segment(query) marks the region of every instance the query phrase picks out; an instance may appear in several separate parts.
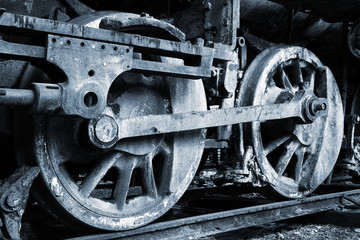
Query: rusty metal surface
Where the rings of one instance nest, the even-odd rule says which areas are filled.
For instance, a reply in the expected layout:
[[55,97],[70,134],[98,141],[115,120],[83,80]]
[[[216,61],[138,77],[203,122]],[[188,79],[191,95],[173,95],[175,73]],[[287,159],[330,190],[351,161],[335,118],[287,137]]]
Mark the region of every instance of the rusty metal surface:
[[[184,42],[185,40],[185,34],[181,30],[174,26],[166,22],[155,19],[149,16],[143,16],[139,17],[130,18],[120,21],[116,19],[108,18],[103,18],[101,21],[99,26],[104,29],[120,32],[130,32],[136,29],[136,32],[141,33],[141,31],[163,31],[173,36],[173,40]],[[163,34],[158,33],[160,37]]]
[[2,228],[2,238],[20,239],[21,220],[26,206],[29,195],[30,188],[35,178],[36,178],[40,171],[39,167],[23,167],[18,169],[8,178],[0,182],[0,193],[1,221],[0,221]]
[[9,106],[30,106],[34,103],[35,99],[35,95],[33,91],[32,90],[16,89],[1,88],[0,91],[0,105]]
[[175,77],[179,77],[188,78],[192,79],[207,78],[211,76],[211,68],[207,67],[196,67],[180,65],[174,65],[158,62],[149,61],[143,60],[137,60],[133,60],[132,70],[144,73],[145,74],[157,74],[170,76]]
[[[191,181],[196,171],[204,145],[204,140],[201,131],[180,133],[171,138],[167,137],[154,147],[147,147],[149,154],[136,156],[142,152],[148,141],[141,143],[142,139],[135,139],[131,146],[140,148],[135,152],[128,148],[120,148],[132,154],[118,152],[114,155],[93,151],[88,152],[72,140],[73,129],[76,125],[67,120],[52,118],[47,121],[37,120],[36,143],[38,163],[42,170],[44,181],[48,183],[46,189],[42,191],[42,195],[55,200],[58,203],[50,208],[63,209],[86,224],[98,228],[113,230],[123,230],[140,226],[152,221],[168,210],[178,199]],[[84,165],[84,169],[79,167],[76,171],[87,173],[86,178],[75,180],[69,177],[68,173],[74,171],[71,167],[71,163]],[[107,184],[112,183],[103,191],[105,195],[101,195],[101,191],[94,188],[103,184],[101,178],[109,173]],[[127,189],[134,189],[142,185],[143,191],[125,201],[127,194]],[[184,103],[185,99],[182,94],[180,99],[173,98],[173,106],[179,105],[174,110],[190,105]],[[143,183],[131,183],[130,179],[136,167],[138,177],[143,178]],[[111,175],[110,168],[117,169],[121,174],[117,177]],[[116,190],[114,196],[107,199],[112,190],[116,185]],[[95,169],[86,171],[87,166],[95,164]],[[193,84],[197,82],[188,81],[183,84]],[[173,81],[174,84],[180,85],[178,81]],[[77,186],[78,180],[82,183]],[[196,88],[191,88],[197,93]],[[154,178],[158,181],[155,185]],[[66,156],[58,153],[66,153]],[[62,132],[60,137],[58,131]]]
[[43,59],[45,58],[46,50],[44,47],[36,46],[31,46],[23,44],[13,43],[1,40],[0,41],[0,52],[3,57],[10,56],[16,59]]
[[201,56],[207,56],[215,59],[228,60],[232,60],[236,54],[230,51],[197,46],[186,43],[177,42],[166,40],[142,36],[138,35],[134,36],[132,34],[124,33],[120,33],[108,30],[100,29],[96,29],[84,26],[68,23],[20,15],[4,12],[0,18],[0,26],[5,27],[11,27],[15,30],[26,30],[35,31],[53,34],[57,34],[74,37],[78,37],[86,39],[117,43],[147,49],[153,49],[163,54],[178,57],[186,55]]
[[[272,120],[279,119],[283,119],[297,117],[301,119],[305,122],[310,121],[314,121],[315,119],[308,120],[303,114],[310,107],[308,99],[313,97],[305,91],[300,91],[295,94],[294,99],[290,102],[279,104],[251,106],[245,107],[229,108],[205,111],[201,112],[192,112],[179,114],[163,115],[155,115],[122,119],[117,119],[118,129],[118,139],[130,137],[183,131],[218,126],[228,125],[247,122]],[[324,111],[317,111],[315,118],[327,115],[326,107]],[[327,101],[323,99],[318,99],[324,103],[327,104]]]
[[2,87],[14,87],[25,70],[26,66],[27,66],[27,62],[23,61],[11,60],[6,60],[8,61],[4,61],[0,62],[0,74],[2,78],[0,85]]
[[[165,74],[169,76],[199,78],[209,78],[213,69],[211,65],[219,50],[201,47],[201,49],[188,43],[182,45],[177,51],[175,45],[180,43],[159,39],[146,38],[151,42],[142,46],[152,51],[156,50],[162,55],[167,43],[171,45],[172,53],[183,53],[190,49],[188,53],[198,55],[207,61],[201,61],[201,66],[188,66],[176,64],[156,62],[137,59],[133,60],[133,53],[136,49],[126,46],[89,40],[66,37],[49,34],[46,48],[39,46],[31,46],[4,42],[2,52],[4,56],[9,55],[16,58],[42,59],[46,49],[46,60],[59,68],[67,81],[61,85],[62,91],[61,108],[64,113],[70,115],[77,115],[87,118],[93,118],[100,114],[105,108],[107,93],[114,79],[123,72],[131,70],[154,74]],[[97,29],[98,33],[90,28],[41,19],[3,13],[2,18],[8,17],[13,20],[15,24],[7,23],[12,27],[17,26],[24,29],[30,29],[40,31],[47,31],[51,33],[65,33],[67,28],[71,27],[71,35],[84,37],[86,30],[95,35],[97,39],[107,40],[102,35],[102,29]],[[216,82],[219,87],[218,92],[222,91],[231,96],[236,87],[237,63],[235,56],[229,52],[232,60],[219,65],[215,70],[220,72],[224,70],[222,74],[218,73]],[[154,24],[152,18],[138,18],[144,21],[149,20],[150,24],[145,26],[162,28],[171,33],[176,32],[174,26],[169,30],[169,24]],[[107,27],[119,28],[119,20],[114,21],[106,18],[110,22]],[[130,23],[135,24],[134,28],[141,24],[141,21],[133,21],[124,25],[128,28]],[[128,35],[132,42],[138,39],[139,35]],[[95,55],[103,60],[99,65]],[[48,73],[54,75],[54,71],[49,70]],[[174,37],[180,35],[173,33]],[[117,37],[112,39],[116,42]],[[80,32],[74,31],[78,28]],[[114,32],[110,34],[113,38]],[[122,38],[125,33],[121,33]],[[154,46],[154,41],[158,42]]]
[[[164,214],[182,195],[192,180],[201,159],[201,155],[204,147],[205,131],[201,130],[191,131],[150,138],[137,138],[123,141],[114,148],[107,151],[100,151],[88,146],[82,132],[86,126],[87,122],[81,119],[56,116],[42,116],[34,118],[34,126],[27,126],[34,129],[34,137],[27,144],[35,144],[37,162],[41,169],[44,186],[38,186],[36,194],[39,202],[46,209],[69,223],[76,223],[82,227],[112,230],[125,230],[141,226],[150,222]],[[146,115],[154,113],[179,113],[195,111],[204,111],[206,107],[206,100],[202,82],[170,77],[144,75],[140,73],[127,72],[118,77],[108,94],[107,110],[109,107],[118,117],[125,117]],[[104,117],[95,122],[96,134],[92,137],[106,142],[111,142],[111,135],[106,135],[112,124],[110,118]],[[180,59],[162,58],[162,62],[179,65],[183,64]],[[142,59],[142,53],[137,53],[135,58]],[[81,167],[73,168],[74,164]],[[28,78],[25,82],[32,82]],[[140,98],[137,94],[143,94]],[[166,107],[171,104],[171,108]]]
[[[211,76],[211,70],[209,66],[205,67],[194,67],[168,63],[154,62],[143,60],[133,60],[133,50],[131,47],[87,40],[57,36],[49,34],[48,39],[48,44],[46,50],[46,59],[61,69],[67,80],[65,84],[60,84],[62,92],[61,107],[64,113],[70,115],[78,115],[87,118],[93,118],[100,114],[105,108],[107,93],[114,79],[123,72],[131,69],[153,74],[165,74],[170,76],[199,78]],[[3,55],[22,58],[26,57],[32,59],[32,58],[41,59],[45,57],[45,50],[43,47],[22,45],[13,43],[3,42],[1,51]],[[91,103],[87,103],[87,98],[93,99]],[[102,64],[98,64],[98,58],[102,59]]]
[[205,22],[204,26],[205,30],[205,39],[210,42],[218,43],[228,45],[230,46],[230,49],[234,49],[236,42],[236,36],[237,30],[240,26],[240,0],[232,0],[234,1],[226,0],[207,0],[203,2],[205,10]]
[[[63,91],[61,105],[65,114],[76,114],[87,118],[91,118],[97,116],[105,109],[106,105],[107,95],[110,87],[115,78],[123,72],[132,68],[133,49],[129,47],[125,46],[79,39],[62,37],[49,35],[46,57],[48,61],[56,65],[66,74],[67,82],[61,84]],[[99,59],[101,59],[101,63],[99,65]]]
[[1,0],[0,3],[0,7],[5,9],[8,11],[15,12],[21,14],[39,17],[43,17],[48,16],[51,11],[51,9],[59,8],[63,7],[62,1],[54,0],[15,0],[11,1],[5,0]]
[[274,203],[245,208],[187,218],[160,223],[156,223],[139,229],[125,232],[92,235],[74,238],[70,240],[116,239],[192,239],[216,234],[262,224],[291,218],[340,208],[345,204],[351,203],[342,197],[354,199],[360,197],[360,190],[349,191],[336,193],[310,197],[303,199]]

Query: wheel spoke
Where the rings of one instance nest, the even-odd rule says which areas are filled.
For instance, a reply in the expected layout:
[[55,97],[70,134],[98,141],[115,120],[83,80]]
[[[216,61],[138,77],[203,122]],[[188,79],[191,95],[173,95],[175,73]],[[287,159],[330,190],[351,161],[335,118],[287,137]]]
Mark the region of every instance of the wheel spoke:
[[162,142],[162,143],[159,147],[159,152],[163,154],[163,155],[170,156],[172,152],[172,148],[167,145],[166,143]]
[[172,149],[164,143],[163,143],[159,149],[159,153],[161,154],[164,159],[163,160],[163,164],[160,178],[159,183],[158,193],[161,195],[165,195],[169,193],[170,192],[170,188],[172,172]]
[[307,155],[305,160],[304,158],[303,168],[301,172],[299,184],[299,189],[304,190],[309,190],[313,188],[313,184],[311,182],[314,175],[315,170],[318,163],[316,160],[317,156],[317,145],[313,145],[312,147],[307,147],[306,151]]
[[131,156],[124,156],[122,160],[117,164],[118,172],[118,178],[115,189],[114,193],[116,206],[120,210],[122,210],[126,202],[127,197],[134,168],[135,168],[138,161],[138,157],[129,155]]
[[281,155],[279,160],[275,168],[275,171],[279,174],[277,175],[282,176],[283,175],[286,168],[290,162],[290,161],[296,150],[300,145],[300,142],[293,140],[285,146],[286,148],[285,152]]
[[264,96],[263,100],[263,104],[270,104],[274,103],[277,98],[284,90],[280,88],[274,84],[273,84],[269,82],[270,86],[268,86],[267,91],[267,92]]
[[294,60],[290,68],[290,77],[292,81],[293,85],[297,85],[301,82],[303,82],[303,77],[301,68],[299,60]]
[[273,77],[277,77],[279,79],[277,79],[280,84],[281,84],[283,88],[290,90],[292,93],[293,91],[293,87],[287,75],[284,70],[280,65],[278,68],[277,74]]
[[104,177],[109,170],[114,164],[122,155],[121,153],[117,153],[109,156],[104,159],[92,169],[90,173],[89,172],[82,183],[81,183],[79,192],[86,198],[88,198],[93,190],[94,190],[103,177]]
[[300,181],[302,169],[304,160],[305,152],[305,148],[301,147],[303,148],[298,148],[295,153],[296,157],[295,174],[295,182],[299,183],[298,182]]
[[269,143],[264,149],[264,154],[267,155],[273,151],[289,139],[290,139],[291,136],[287,135],[288,136],[284,136],[276,139]]
[[309,69],[309,72],[305,79],[305,81],[309,82],[309,89],[313,91],[314,91],[315,83],[315,81],[316,71],[311,69],[310,71]]
[[158,194],[154,176],[153,166],[152,165],[152,161],[153,157],[152,154],[148,154],[145,158],[144,161],[144,165],[141,170],[142,172],[142,180],[143,182],[144,190],[148,195],[149,197],[153,198],[157,198],[158,196]]

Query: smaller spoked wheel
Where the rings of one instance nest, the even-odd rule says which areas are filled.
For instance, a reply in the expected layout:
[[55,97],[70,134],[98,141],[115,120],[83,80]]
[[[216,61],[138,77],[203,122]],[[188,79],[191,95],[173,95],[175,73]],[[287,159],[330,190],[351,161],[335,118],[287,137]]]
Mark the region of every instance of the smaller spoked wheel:
[[326,98],[328,102],[328,116],[317,117],[312,123],[305,123],[293,118],[250,123],[244,125],[245,144],[253,146],[257,161],[270,186],[268,192],[276,197],[299,198],[306,196],[317,188],[330,174],[336,161],[341,147],[343,127],[343,113],[340,94],[333,76],[328,68],[324,66],[312,52],[302,47],[273,47],[264,51],[254,59],[245,74],[238,99],[240,106],[279,104],[291,101],[297,91],[306,89],[311,91],[319,98]]

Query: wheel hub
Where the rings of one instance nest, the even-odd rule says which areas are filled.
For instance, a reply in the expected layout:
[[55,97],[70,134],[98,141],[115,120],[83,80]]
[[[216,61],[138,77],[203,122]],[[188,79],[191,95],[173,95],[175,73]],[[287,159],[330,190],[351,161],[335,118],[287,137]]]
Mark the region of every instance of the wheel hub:
[[115,140],[116,137],[118,132],[118,127],[116,122],[114,118],[110,117],[111,116],[104,115],[99,118],[94,125],[94,130],[96,138],[96,139],[102,143],[109,143]]
[[[113,111],[119,108],[119,112],[115,114],[116,118],[132,118],[141,116],[152,115],[165,114],[167,106],[166,107],[167,102],[160,94],[148,88],[144,87],[140,87],[136,86],[129,89],[124,92],[118,96],[112,104]],[[122,139],[116,143],[116,149],[136,155],[143,155],[147,154],[151,152],[158,146],[162,139],[164,135],[153,135],[155,136],[150,136],[126,139]]]
[[135,155],[144,155],[153,151],[158,145],[164,135],[149,136],[118,140],[118,130],[117,119],[124,119],[150,115],[165,114],[168,107],[168,102],[157,92],[146,87],[136,86],[137,87],[132,87],[124,91],[116,97],[112,96],[111,105],[107,107],[101,116],[98,119],[89,121],[88,130],[89,138],[93,145],[99,148],[104,149],[113,147],[115,144],[115,149]]
[[[326,103],[321,103],[317,101],[312,101],[313,91],[307,90],[305,98],[308,97],[307,105],[310,105],[306,108],[305,116],[309,121],[314,120],[313,122],[309,123],[298,123],[293,119],[286,120],[281,122],[281,126],[276,123],[277,127],[285,128],[292,132],[303,145],[309,145],[314,142],[316,138],[320,135],[320,130],[322,120],[317,118],[317,112],[326,110]],[[293,94],[287,91],[281,91],[276,97],[274,102],[275,104],[290,102],[294,98]],[[268,103],[272,104],[271,97],[266,97]]]

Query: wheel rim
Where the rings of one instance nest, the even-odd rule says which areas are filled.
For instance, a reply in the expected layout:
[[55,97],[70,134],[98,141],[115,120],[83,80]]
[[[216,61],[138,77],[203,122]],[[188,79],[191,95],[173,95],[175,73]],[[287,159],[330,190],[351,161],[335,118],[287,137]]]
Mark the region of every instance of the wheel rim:
[[[88,122],[80,119],[61,117],[49,117],[39,116],[34,119],[35,125],[34,129],[35,155],[37,162],[41,169],[41,173],[44,184],[37,190],[41,198],[39,202],[60,218],[73,223],[106,230],[125,230],[135,228],[146,224],[161,216],[177,202],[190,184],[199,164],[204,147],[204,131],[200,130],[162,135],[144,138],[126,139],[120,141],[111,148],[99,149],[90,146],[83,136]],[[124,73],[115,80],[110,90],[108,101],[108,107],[120,118],[153,114],[176,113],[206,110],[206,99],[202,81],[154,76],[145,76],[141,74],[129,73]],[[80,22],[89,22],[93,25],[99,18],[106,17],[110,13],[98,14],[92,14],[86,21],[82,16]],[[182,64],[181,61],[169,58],[162,58],[161,61]],[[116,14],[118,20],[129,15]]]
[[340,94],[334,78],[331,73],[312,52],[300,47],[274,47],[266,50],[256,57],[245,74],[239,97],[240,106],[247,106],[280,103],[290,101],[299,88],[307,88],[312,90],[317,97],[327,98],[329,102],[328,115],[324,117],[320,117],[310,124],[298,124],[295,119],[287,119],[253,123],[244,125],[246,144],[253,145],[255,154],[259,165],[263,173],[267,178],[271,187],[271,192],[277,196],[281,196],[289,198],[301,198],[315,190],[326,178],[332,170],[340,150],[342,139],[343,118]]

